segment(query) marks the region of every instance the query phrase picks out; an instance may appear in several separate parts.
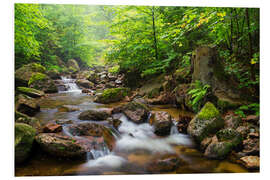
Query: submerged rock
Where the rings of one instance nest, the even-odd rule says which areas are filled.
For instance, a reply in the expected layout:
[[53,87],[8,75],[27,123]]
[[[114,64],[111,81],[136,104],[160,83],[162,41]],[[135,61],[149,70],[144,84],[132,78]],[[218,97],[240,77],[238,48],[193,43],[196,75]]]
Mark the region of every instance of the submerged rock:
[[148,171],[152,173],[160,173],[171,172],[177,169],[183,163],[180,158],[176,155],[164,155],[162,156],[157,158],[152,161],[154,162],[149,163],[146,168],[147,170]]
[[122,107],[122,112],[132,121],[136,123],[142,123],[147,121],[150,111],[148,107],[145,105],[136,101],[132,101]]
[[106,120],[110,115],[111,117],[112,111],[112,109],[104,108],[100,109],[93,109],[85,111],[79,114],[79,119],[82,120],[97,120],[95,121]]
[[36,132],[36,130],[30,126],[26,124],[22,123],[15,123],[15,161],[16,163],[20,163],[24,161],[28,158],[32,148],[32,146]]
[[187,132],[193,137],[194,137],[196,141],[201,142],[203,139],[211,134],[216,132],[224,126],[224,121],[221,117],[219,112],[212,103],[208,102],[207,102],[197,115],[191,120],[188,126]]
[[111,103],[123,100],[125,96],[126,96],[130,93],[130,89],[128,88],[109,88],[111,89],[106,89],[101,93],[103,94],[98,95],[95,99],[94,101],[100,103],[105,103],[103,104]]
[[63,105],[57,109],[59,110],[57,111],[62,112],[70,112],[79,111],[79,109],[71,106],[69,105]]
[[53,133],[42,133],[35,137],[37,142],[44,151],[54,156],[61,157],[70,158],[79,157],[83,158],[86,157],[86,152],[87,154],[86,148],[82,145],[74,138],[57,134]]
[[154,133],[160,136],[166,136],[170,134],[170,132],[172,124],[172,119],[171,115],[167,112],[165,112],[159,111],[161,112],[156,112],[152,114],[153,118],[151,118],[150,124],[154,126]]
[[25,95],[19,95],[18,97],[18,101],[16,103],[16,110],[22,113],[30,116],[34,116],[36,113],[40,111],[40,107],[33,98],[30,97]]
[[43,96],[46,94],[42,91],[40,91],[32,88],[22,87],[18,87],[17,90],[21,93],[34,98],[38,98]]

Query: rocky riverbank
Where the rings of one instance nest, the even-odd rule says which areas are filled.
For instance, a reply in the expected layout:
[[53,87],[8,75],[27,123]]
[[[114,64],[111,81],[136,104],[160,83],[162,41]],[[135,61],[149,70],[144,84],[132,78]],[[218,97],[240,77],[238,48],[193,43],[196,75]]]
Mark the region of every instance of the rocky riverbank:
[[[198,49],[194,59],[194,68],[193,73],[185,69],[177,70],[172,74],[163,74],[156,78],[149,80],[142,85],[134,89],[130,88],[125,84],[125,74],[108,72],[109,67],[96,66],[88,70],[81,70],[76,61],[71,59],[67,64],[67,72],[47,71],[42,65],[34,63],[23,66],[15,72],[16,86],[15,101],[15,156],[16,164],[24,163],[31,158],[31,152],[40,149],[52,156],[65,159],[93,159],[107,155],[114,151],[122,153],[119,143],[118,136],[133,143],[138,140],[138,135],[135,129],[131,131],[124,128],[130,128],[129,123],[133,123],[132,127],[139,128],[143,127],[154,133],[146,137],[150,142],[157,145],[155,152],[159,152],[159,143],[151,138],[164,138],[165,145],[170,149],[170,139],[173,132],[187,134],[194,139],[197,150],[201,151],[205,158],[219,160],[228,160],[242,165],[252,171],[258,171],[260,158],[259,141],[259,116],[252,115],[242,118],[234,113],[233,109],[243,102],[237,92],[232,91],[230,86],[224,85],[224,79],[220,78],[220,72],[215,72],[215,63],[211,67],[199,66],[201,59],[205,61],[212,59],[212,49]],[[42,108],[39,102],[58,92],[64,92],[71,88],[69,84],[64,82],[60,77],[73,78],[72,86],[77,85],[84,96],[92,98],[91,103],[105,104],[106,108],[89,108],[81,109],[68,104],[56,105],[56,111],[61,115],[72,114],[76,120],[55,118],[45,122],[35,117]],[[211,93],[214,97],[210,96],[197,113],[190,113],[193,115],[186,115],[180,114],[179,117],[175,117],[167,111],[153,111],[154,105],[172,105],[181,110],[193,111],[189,102],[191,95],[187,92],[196,78],[211,84],[212,87],[216,86]],[[178,155],[169,151],[171,153],[157,155],[148,162],[146,168],[148,173],[180,172],[180,166],[185,166],[186,162]],[[178,135],[178,140],[171,140],[172,144],[182,140]],[[200,51],[207,52],[204,56],[200,56]],[[224,96],[224,91],[230,92]],[[123,119],[123,115],[127,120]]]

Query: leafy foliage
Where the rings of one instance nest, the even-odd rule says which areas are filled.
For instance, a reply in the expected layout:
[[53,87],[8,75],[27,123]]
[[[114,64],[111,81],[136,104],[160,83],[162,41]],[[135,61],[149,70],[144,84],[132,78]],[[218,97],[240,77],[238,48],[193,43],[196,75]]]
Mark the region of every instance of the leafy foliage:
[[247,114],[256,114],[254,115],[259,116],[260,112],[260,105],[257,103],[252,103],[252,104],[240,106],[235,112],[235,114],[239,115],[241,117],[246,117]]
[[194,111],[197,112],[199,109],[203,104],[208,92],[209,92],[210,85],[202,85],[202,83],[201,82],[197,80],[197,82],[196,80],[194,84],[193,82],[193,88],[188,91],[188,94],[191,95],[191,102],[190,102]]

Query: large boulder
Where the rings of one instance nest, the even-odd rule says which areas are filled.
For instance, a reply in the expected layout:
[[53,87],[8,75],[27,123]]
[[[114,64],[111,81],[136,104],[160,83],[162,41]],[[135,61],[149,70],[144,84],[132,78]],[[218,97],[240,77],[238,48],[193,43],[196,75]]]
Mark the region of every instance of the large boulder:
[[207,102],[197,115],[191,120],[188,126],[187,132],[193,137],[194,137],[197,142],[201,142],[203,139],[211,134],[216,132],[224,126],[224,121],[221,116],[219,112],[213,104],[209,102]]
[[141,103],[136,101],[132,101],[125,105],[121,108],[123,113],[132,121],[136,123],[141,123],[146,122],[148,118],[150,113],[149,108],[145,105]]
[[37,63],[31,63],[26,65],[25,65],[15,71],[15,85],[16,87],[21,86],[28,86],[28,82],[32,76],[32,74],[37,72],[44,73],[45,73],[45,67]]
[[15,122],[18,123],[23,123],[27,124],[31,126],[37,130],[40,130],[41,129],[41,125],[39,120],[38,119],[33,117],[29,117],[28,115],[21,113],[17,111],[15,111]]
[[118,87],[120,88],[115,88],[105,89],[101,94],[96,97],[94,101],[100,103],[105,103],[103,104],[111,103],[123,100],[125,96],[126,96],[130,93],[130,89],[128,88],[122,88]]
[[18,99],[16,103],[16,110],[22,113],[30,116],[34,116],[36,113],[40,111],[40,107],[38,103],[36,103],[36,101],[32,98],[28,96],[20,94],[17,99]]
[[167,154],[169,155],[163,155],[155,158],[151,163],[147,164],[147,165],[146,169],[151,173],[162,173],[171,172],[175,171],[178,167],[184,163],[177,155],[173,155]]
[[72,71],[76,72],[80,71],[80,68],[76,60],[72,59],[71,59],[69,60],[68,60],[67,64],[68,68],[74,70]]
[[34,139],[36,132],[36,130],[30,126],[26,124],[22,123],[15,123],[15,161],[16,163],[20,163],[24,161],[28,158],[31,151]]
[[94,83],[89,81],[85,79],[78,79],[78,81],[77,79],[75,83],[81,88],[85,88],[90,89],[94,87]]
[[18,87],[17,90],[21,93],[34,98],[38,98],[44,96],[45,94],[44,92],[36,89],[25,87]]
[[82,120],[96,120],[94,121],[106,120],[110,115],[111,117],[112,111],[112,109],[103,108],[101,109],[93,109],[85,111],[79,114],[79,119]]
[[86,148],[82,145],[81,145],[77,139],[71,137],[53,133],[42,133],[35,137],[37,142],[44,151],[54,156],[68,158],[73,158],[77,157],[82,158],[86,157],[86,152],[87,154]]
[[29,87],[43,91],[46,93],[57,93],[58,91],[58,89],[53,80],[46,75],[42,73],[33,73],[33,74],[28,83]]
[[170,134],[171,127],[173,123],[172,124],[172,119],[171,115],[167,112],[159,111],[161,112],[153,112],[152,115],[153,117],[150,118],[150,124],[154,126],[154,133],[160,136],[165,136]]

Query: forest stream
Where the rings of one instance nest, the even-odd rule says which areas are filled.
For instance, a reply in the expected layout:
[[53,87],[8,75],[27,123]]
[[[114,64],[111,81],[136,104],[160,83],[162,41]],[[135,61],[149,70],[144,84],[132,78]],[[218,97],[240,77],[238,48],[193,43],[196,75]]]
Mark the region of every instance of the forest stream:
[[[160,137],[155,134],[151,125],[147,122],[139,124],[129,121],[127,117],[122,113],[112,114],[119,118],[121,122],[120,126],[116,129],[106,121],[83,121],[78,119],[78,115],[85,110],[94,109],[110,108],[121,104],[121,102],[108,104],[105,105],[93,102],[93,97],[82,93],[75,83],[75,79],[61,77],[64,84],[68,87],[66,91],[60,91],[57,93],[51,94],[39,100],[41,111],[34,116],[41,120],[41,124],[44,125],[50,121],[56,119],[61,120],[62,128],[60,134],[72,137],[79,140],[85,138],[80,136],[74,135],[70,132],[70,126],[75,124],[90,123],[96,123],[101,124],[108,128],[116,140],[114,148],[110,150],[106,145],[100,144],[88,152],[84,159],[78,160],[71,160],[56,158],[47,154],[39,149],[32,153],[29,161],[16,166],[15,171],[15,176],[36,176],[78,175],[113,174],[146,174],[153,173],[153,168],[161,169],[160,173],[165,169],[169,174],[194,173],[207,173],[248,172],[248,170],[239,164],[232,163],[228,160],[213,160],[205,158],[195,145],[192,138],[188,135],[179,133],[174,125],[171,127],[170,136]],[[182,113],[190,113],[183,111],[171,106],[159,105],[153,105],[150,107],[152,111],[165,111],[170,113],[175,120]],[[78,110],[71,112],[59,112],[57,107],[62,105],[67,105]],[[155,163],[157,156],[165,156],[172,157],[164,160],[164,163]],[[177,168],[172,168],[169,166],[177,166]]]

